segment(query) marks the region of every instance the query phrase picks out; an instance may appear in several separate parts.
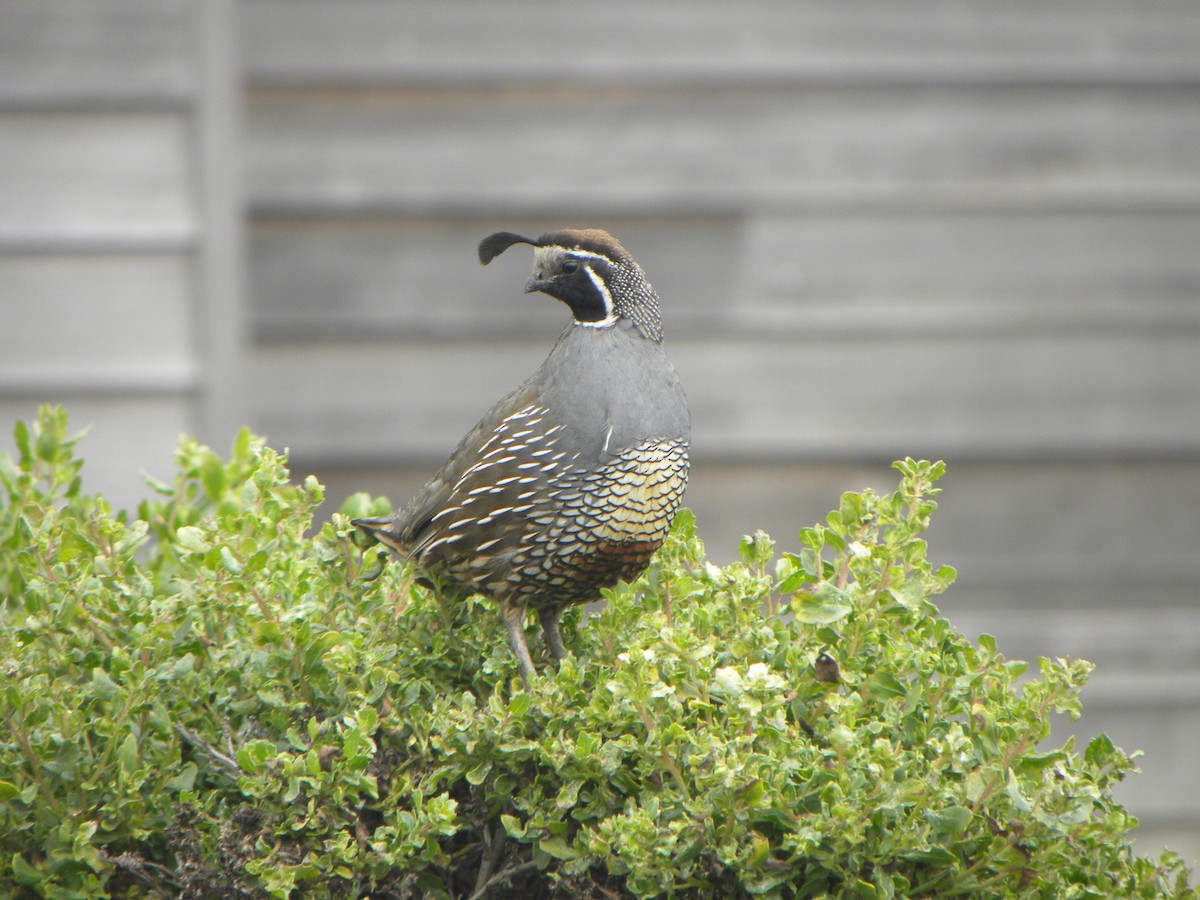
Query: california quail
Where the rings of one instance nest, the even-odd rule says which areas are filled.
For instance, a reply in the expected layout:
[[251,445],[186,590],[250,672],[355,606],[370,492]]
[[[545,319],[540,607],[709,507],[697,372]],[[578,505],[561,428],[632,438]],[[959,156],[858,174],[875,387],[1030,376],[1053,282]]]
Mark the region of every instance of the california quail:
[[484,266],[516,242],[534,246],[534,269],[524,291],[545,293],[567,304],[574,317],[536,373],[502,400],[465,436],[433,479],[394,516],[353,522],[401,555],[452,584],[495,598],[525,682],[536,672],[522,631],[526,607],[537,611],[548,649],[557,661],[565,655],[557,623],[566,606],[598,599],[601,589],[640,576],[665,538],[686,486],[689,464],[690,415],[676,371],[665,353],[658,298],[639,265],[612,236],[601,230],[552,231],[535,240],[507,232],[492,233],[477,249]]

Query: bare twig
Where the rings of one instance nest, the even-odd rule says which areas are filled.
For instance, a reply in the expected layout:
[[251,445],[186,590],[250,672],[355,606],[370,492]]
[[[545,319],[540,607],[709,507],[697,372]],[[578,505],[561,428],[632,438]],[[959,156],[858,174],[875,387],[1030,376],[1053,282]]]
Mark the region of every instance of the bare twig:
[[188,729],[180,723],[175,723],[175,730],[187,743],[198,750],[215,763],[219,769],[229,776],[235,779],[243,775],[243,771],[235,760],[214,747],[198,735]]
[[167,887],[173,890],[180,890],[181,886],[175,877],[175,872],[164,866],[144,859],[131,853],[125,853],[114,857],[101,852],[100,859],[128,872],[137,878],[155,888]]
[[502,825],[497,825],[495,837],[485,825],[482,831],[484,849],[472,897],[482,897],[492,875],[501,859],[507,839],[506,833]]
[[493,876],[478,890],[472,896],[469,900],[484,900],[489,890],[494,886],[498,886],[508,881],[514,877],[525,872],[536,868],[537,864],[532,860],[506,869]]

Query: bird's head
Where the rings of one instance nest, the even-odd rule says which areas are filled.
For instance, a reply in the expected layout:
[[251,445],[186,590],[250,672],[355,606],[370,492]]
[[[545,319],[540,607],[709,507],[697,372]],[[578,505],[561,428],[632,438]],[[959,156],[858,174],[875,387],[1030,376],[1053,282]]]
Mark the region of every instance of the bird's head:
[[571,309],[576,325],[592,328],[608,328],[621,319],[628,319],[647,339],[662,340],[661,321],[657,296],[640,267],[620,243],[605,231],[597,229],[564,229],[546,233],[536,240],[509,232],[496,232],[479,243],[479,259],[485,265],[513,244],[522,243],[535,247],[533,272],[525,285],[526,292],[543,292],[561,301]]

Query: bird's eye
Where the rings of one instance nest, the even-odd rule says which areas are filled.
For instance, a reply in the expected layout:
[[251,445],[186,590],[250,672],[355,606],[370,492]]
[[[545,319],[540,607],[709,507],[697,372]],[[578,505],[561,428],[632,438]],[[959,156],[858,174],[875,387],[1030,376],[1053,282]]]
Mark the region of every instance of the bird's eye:
[[561,272],[564,274],[572,274],[578,271],[580,264],[577,260],[570,259],[563,261],[561,267]]

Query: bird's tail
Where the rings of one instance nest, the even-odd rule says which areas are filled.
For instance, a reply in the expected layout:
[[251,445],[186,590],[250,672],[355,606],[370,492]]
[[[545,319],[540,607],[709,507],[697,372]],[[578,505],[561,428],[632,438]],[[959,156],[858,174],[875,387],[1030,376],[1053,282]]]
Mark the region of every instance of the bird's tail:
[[376,543],[382,543],[400,555],[406,556],[408,551],[401,545],[399,536],[394,530],[395,523],[393,517],[382,517],[378,518],[359,518],[351,520],[351,524],[357,528],[360,539],[355,540],[365,549]]

